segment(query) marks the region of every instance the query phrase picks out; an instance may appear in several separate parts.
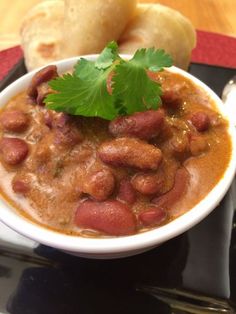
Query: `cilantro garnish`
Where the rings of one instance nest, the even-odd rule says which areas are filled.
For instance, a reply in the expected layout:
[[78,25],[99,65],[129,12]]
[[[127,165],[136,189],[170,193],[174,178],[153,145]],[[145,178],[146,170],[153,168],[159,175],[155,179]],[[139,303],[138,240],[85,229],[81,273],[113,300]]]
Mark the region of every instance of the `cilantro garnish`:
[[[66,112],[72,115],[80,115],[88,117],[99,117],[110,120],[122,114],[131,114],[135,112],[144,111],[148,109],[157,109],[161,103],[160,97],[162,93],[160,84],[150,79],[147,74],[147,70],[155,72],[160,71],[165,67],[170,67],[172,64],[172,58],[162,50],[155,50],[154,48],[142,49],[137,50],[131,60],[123,60],[118,54],[118,45],[114,42],[110,42],[95,61],[91,61],[81,58],[77,63],[74,68],[73,74],[66,74],[49,82],[50,87],[57,93],[50,94],[46,97],[45,102],[48,109]],[[111,70],[114,74],[111,79],[112,87],[112,96],[107,92],[107,79]]]
[[105,69],[112,65],[115,60],[119,59],[118,50],[118,46],[116,42],[113,41],[107,44],[107,45],[97,59],[95,63],[95,67],[99,69]]

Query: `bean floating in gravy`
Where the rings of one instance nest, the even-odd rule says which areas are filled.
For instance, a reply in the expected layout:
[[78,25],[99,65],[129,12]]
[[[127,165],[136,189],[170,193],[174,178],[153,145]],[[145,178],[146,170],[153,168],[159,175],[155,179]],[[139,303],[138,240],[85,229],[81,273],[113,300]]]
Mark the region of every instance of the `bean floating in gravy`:
[[86,201],[80,204],[76,211],[75,222],[79,227],[89,229],[93,229],[98,230],[107,234],[116,236],[123,235],[129,235],[135,233],[136,227],[135,218],[128,206],[118,201],[110,200],[111,201],[98,202],[90,201]]
[[[33,77],[27,91],[28,96],[29,96],[34,100],[36,101],[39,93],[38,87],[40,87],[40,85],[51,80],[52,79],[56,78],[58,75],[57,71],[57,67],[54,65],[50,65],[46,67],[45,67],[37,72]],[[42,100],[40,98],[40,104]]]
[[117,196],[118,200],[124,201],[125,202],[129,204],[132,204],[136,202],[137,196],[135,191],[129,179],[122,179],[120,182],[119,188]]
[[98,152],[99,156],[104,163],[110,164],[114,166],[125,166],[134,167],[140,169],[149,169],[154,170],[158,169],[162,159],[162,154],[160,150],[156,147],[152,145],[148,144],[143,141],[137,139],[126,137],[119,138],[109,141],[105,142],[99,147]]
[[175,179],[173,188],[168,192],[157,198],[153,199],[153,203],[154,203],[158,206],[164,207],[164,208],[168,209],[183,196],[184,192],[186,192],[188,184],[189,184],[189,174],[187,170],[183,167],[178,169],[175,175]]
[[144,195],[152,195],[157,193],[161,190],[163,183],[164,180],[159,175],[155,174],[154,174],[143,173],[135,175],[132,179],[132,186],[139,192]]
[[156,207],[152,206],[154,207],[150,207],[144,211],[139,214],[138,218],[141,223],[142,224],[147,227],[160,225],[160,224],[164,222],[167,217],[167,215],[166,211],[161,208]]
[[7,163],[6,164],[12,165],[16,165],[24,161],[24,160],[27,156],[28,152],[28,147],[27,143],[23,140],[18,138],[9,138],[5,137],[0,140],[0,149],[2,156],[3,160]]
[[29,125],[29,119],[28,115],[23,112],[19,110],[8,110],[10,111],[5,111],[1,113],[0,118],[0,123],[4,131],[5,130],[6,131],[20,133],[26,130]]
[[12,188],[15,193],[21,194],[25,195],[29,190],[30,189],[29,185],[25,180],[21,179],[14,179],[12,182]]
[[205,131],[209,128],[210,124],[210,119],[206,112],[196,112],[191,116],[190,120],[197,130],[197,131],[201,132]]
[[109,126],[109,130],[112,135],[118,137],[124,136],[137,137],[141,139],[150,139],[158,135],[163,127],[164,121],[164,111],[160,109],[161,110],[150,110],[143,112],[139,112],[129,116],[122,116],[117,118],[110,122]]
[[114,189],[115,185],[115,180],[113,175],[112,172],[107,169],[103,169],[88,174],[84,179],[82,191],[88,194],[98,201],[102,201],[107,199],[112,193]]

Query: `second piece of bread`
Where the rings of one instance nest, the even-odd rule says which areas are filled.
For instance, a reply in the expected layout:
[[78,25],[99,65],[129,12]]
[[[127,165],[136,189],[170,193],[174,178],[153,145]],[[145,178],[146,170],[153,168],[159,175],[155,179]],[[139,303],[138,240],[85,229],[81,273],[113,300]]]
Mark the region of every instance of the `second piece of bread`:
[[137,10],[137,14],[130,22],[127,28],[119,40],[120,52],[133,54],[138,48],[144,47],[148,48],[149,47],[162,48],[172,56],[174,61],[174,65],[175,65],[186,70],[189,64],[192,50],[195,46],[196,42],[196,35],[193,26],[189,20],[177,11],[165,6],[158,4],[139,4]]

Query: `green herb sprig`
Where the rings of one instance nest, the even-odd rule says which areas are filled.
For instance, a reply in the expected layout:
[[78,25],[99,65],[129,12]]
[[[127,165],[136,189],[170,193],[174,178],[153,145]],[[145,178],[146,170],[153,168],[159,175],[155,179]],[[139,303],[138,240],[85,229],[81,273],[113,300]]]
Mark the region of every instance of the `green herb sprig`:
[[[50,87],[56,92],[49,94],[44,101],[48,109],[65,112],[74,115],[80,115],[88,117],[99,117],[104,119],[111,120],[122,114],[130,114],[151,109],[157,109],[161,103],[160,97],[162,93],[160,84],[150,79],[146,71],[149,70],[155,72],[163,70],[164,67],[170,67],[173,63],[171,57],[162,50],[155,50],[154,48],[142,49],[137,50],[133,57],[129,60],[125,60],[120,57],[118,53],[118,45],[114,42],[110,42],[95,61],[91,61],[83,58],[79,59],[72,74],[65,74],[49,82]],[[108,77],[111,72],[113,73],[111,80],[112,94],[108,93],[107,82]]]

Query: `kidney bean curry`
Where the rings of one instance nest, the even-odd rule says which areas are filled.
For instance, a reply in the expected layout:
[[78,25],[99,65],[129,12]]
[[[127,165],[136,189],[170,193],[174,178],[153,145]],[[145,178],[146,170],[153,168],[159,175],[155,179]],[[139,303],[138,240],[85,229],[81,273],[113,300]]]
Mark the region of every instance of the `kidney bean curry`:
[[[1,193],[5,199],[31,220],[51,229],[68,234],[96,237],[129,235],[149,230],[167,223],[194,207],[217,183],[223,175],[229,162],[231,153],[231,141],[227,131],[228,124],[218,112],[213,100],[200,88],[184,77],[166,70],[159,72],[148,72],[149,78],[154,82],[160,83],[162,88],[162,107],[118,116],[109,121],[98,117],[87,117],[49,110],[44,103],[45,96],[54,92],[47,82],[58,76],[56,66],[47,66],[35,74],[27,91],[21,93],[9,101],[0,114],[1,137],[0,142],[0,179]],[[108,81],[108,91],[113,90]]]

